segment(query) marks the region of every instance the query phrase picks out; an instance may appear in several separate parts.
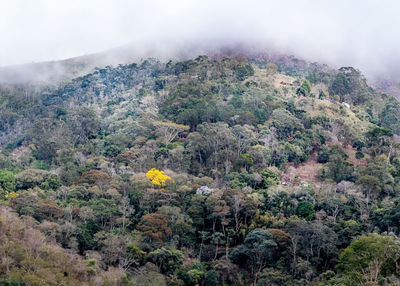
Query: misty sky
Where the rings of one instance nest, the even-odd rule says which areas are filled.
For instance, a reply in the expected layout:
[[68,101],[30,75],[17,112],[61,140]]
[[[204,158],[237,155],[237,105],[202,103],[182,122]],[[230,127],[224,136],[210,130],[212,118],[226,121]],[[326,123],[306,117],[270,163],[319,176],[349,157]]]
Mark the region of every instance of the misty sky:
[[291,0],[262,1],[208,0],[164,0],[140,0],[134,1],[110,0],[0,0],[0,66],[67,58],[101,51],[127,44],[138,46],[154,45],[160,48],[166,43],[171,46],[189,43],[228,45],[232,43],[243,43],[255,46],[272,46],[281,51],[291,53],[312,61],[322,61],[337,67],[345,65],[353,65],[370,74],[390,73],[400,76],[400,1],[370,0]]

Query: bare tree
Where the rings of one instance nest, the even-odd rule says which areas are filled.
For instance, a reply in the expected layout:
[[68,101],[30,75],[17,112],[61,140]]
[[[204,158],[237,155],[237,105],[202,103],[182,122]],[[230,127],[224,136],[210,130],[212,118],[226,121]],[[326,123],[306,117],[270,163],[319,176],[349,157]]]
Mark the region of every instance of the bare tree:
[[173,141],[179,134],[185,131],[189,130],[189,126],[175,123],[173,122],[169,122],[157,121],[153,124],[156,126],[158,132],[162,134],[163,135],[165,139],[164,143],[167,145]]

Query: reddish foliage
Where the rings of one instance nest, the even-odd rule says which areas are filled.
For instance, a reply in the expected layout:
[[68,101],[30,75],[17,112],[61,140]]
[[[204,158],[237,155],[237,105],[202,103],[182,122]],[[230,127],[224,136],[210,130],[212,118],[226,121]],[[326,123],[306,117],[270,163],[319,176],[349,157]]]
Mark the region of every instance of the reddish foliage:
[[144,235],[151,241],[163,241],[172,235],[172,231],[168,226],[168,221],[163,215],[159,214],[147,214],[142,217],[137,229],[143,232]]
[[91,170],[83,173],[80,180],[83,183],[93,184],[98,183],[105,184],[109,183],[112,179],[113,178],[106,173],[98,170]]

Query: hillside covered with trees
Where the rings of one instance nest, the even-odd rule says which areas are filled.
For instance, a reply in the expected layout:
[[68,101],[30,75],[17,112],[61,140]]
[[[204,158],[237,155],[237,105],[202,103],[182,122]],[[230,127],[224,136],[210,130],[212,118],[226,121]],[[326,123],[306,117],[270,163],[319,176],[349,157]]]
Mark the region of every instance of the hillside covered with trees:
[[130,285],[174,286],[305,285],[400,285],[400,231],[400,104],[398,100],[369,86],[361,72],[351,67],[336,69],[286,56],[268,58],[261,56],[241,57],[201,56],[190,60],[161,62],[155,59],[147,59],[141,62],[95,69],[90,73],[64,82],[0,84],[0,285]]

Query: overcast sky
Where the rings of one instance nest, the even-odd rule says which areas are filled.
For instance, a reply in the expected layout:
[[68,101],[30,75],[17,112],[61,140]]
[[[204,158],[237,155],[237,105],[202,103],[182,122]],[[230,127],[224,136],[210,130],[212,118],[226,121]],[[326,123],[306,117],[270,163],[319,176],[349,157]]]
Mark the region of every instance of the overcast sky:
[[155,45],[162,48],[163,43],[176,44],[188,43],[217,44],[223,45],[240,42],[261,46],[266,44],[274,46],[280,50],[292,53],[312,61],[323,61],[334,66],[351,65],[361,68],[365,73],[374,74],[389,72],[400,76],[400,1],[370,0],[279,0],[274,1],[196,0],[130,0],[0,0],[0,66],[67,58],[101,51],[130,43],[136,46]]

